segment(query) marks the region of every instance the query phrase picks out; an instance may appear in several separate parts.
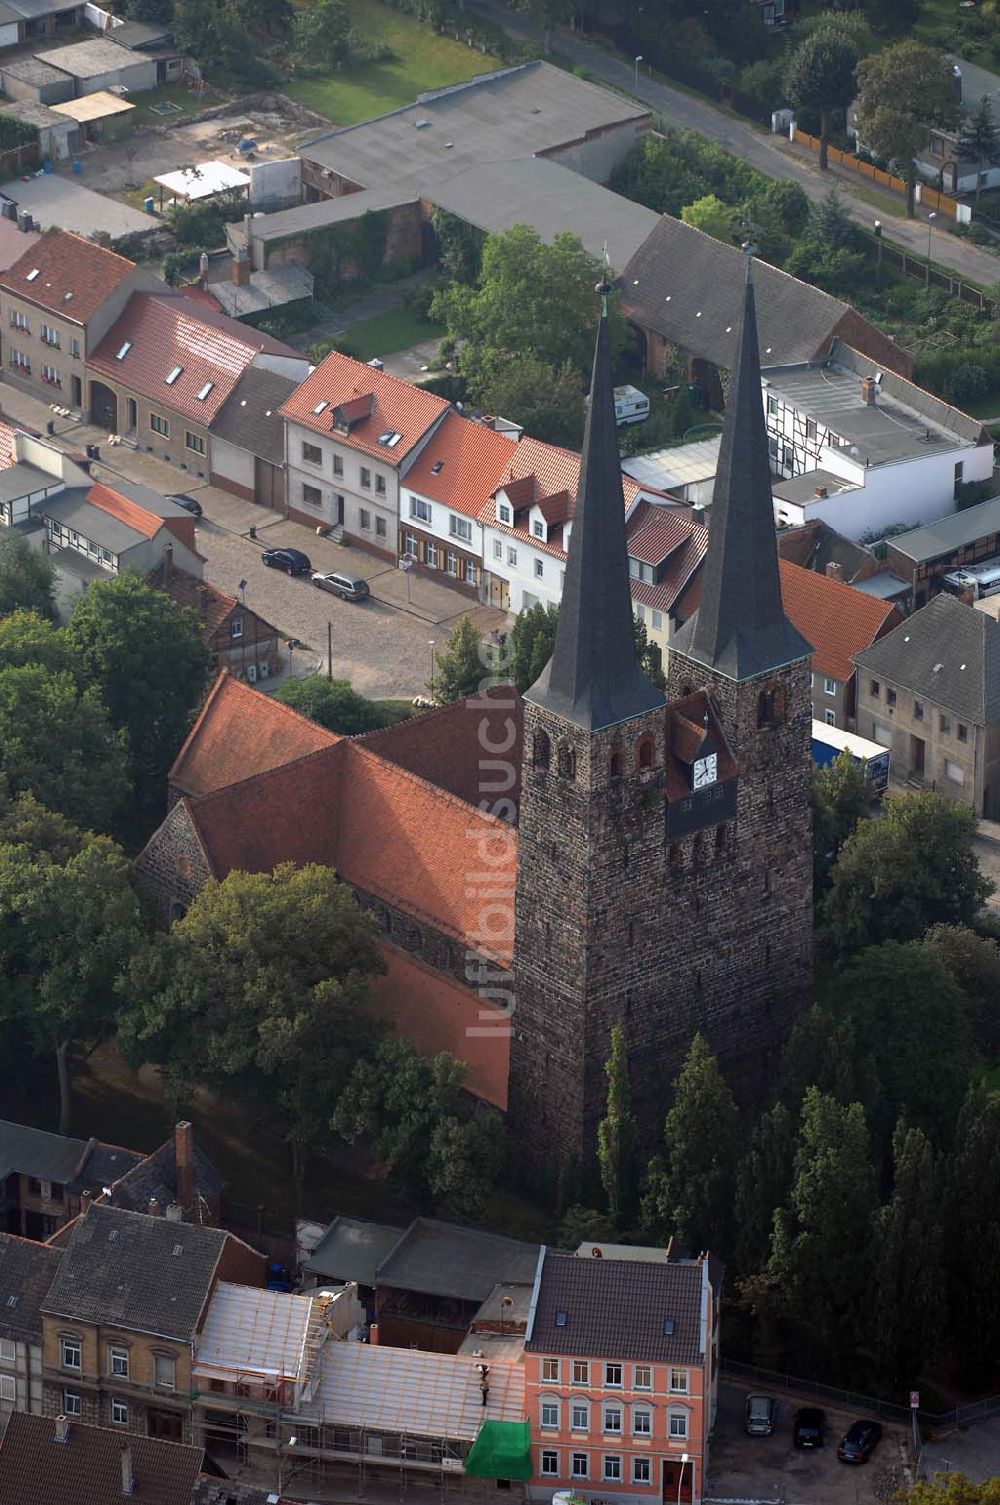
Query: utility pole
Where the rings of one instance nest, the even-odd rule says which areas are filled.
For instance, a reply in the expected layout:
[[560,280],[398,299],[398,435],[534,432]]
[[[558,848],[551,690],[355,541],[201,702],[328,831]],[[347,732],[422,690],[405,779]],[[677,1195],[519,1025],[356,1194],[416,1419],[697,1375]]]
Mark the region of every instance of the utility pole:
[[332,622],[328,621],[328,651],[327,674],[328,680],[332,681],[333,677],[332,666]]

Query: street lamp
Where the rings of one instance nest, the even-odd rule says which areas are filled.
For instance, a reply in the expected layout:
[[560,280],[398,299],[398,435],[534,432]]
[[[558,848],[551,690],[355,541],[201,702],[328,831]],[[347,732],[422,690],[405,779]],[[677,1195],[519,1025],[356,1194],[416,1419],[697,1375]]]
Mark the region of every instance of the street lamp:
[[301,641],[296,638],[292,638],[288,640],[289,670],[289,677],[292,673],[293,655],[294,651],[303,646]]
[[434,653],[435,647],[435,640],[429,640],[430,673],[429,688],[432,700],[434,696],[434,683],[435,661]]
[[680,1463],[680,1468],[678,1482],[677,1505],[680,1505],[682,1483],[684,1474],[684,1469],[690,1460],[690,1455],[686,1452],[681,1454]]
[[933,224],[937,217],[935,211],[930,211],[928,215],[928,235],[926,281],[929,285],[930,264],[931,258],[931,241]]
[[882,257],[882,222],[878,219],[874,219],[874,232],[876,240],[877,266],[880,266]]
[[639,64],[644,60],[641,54],[634,57],[634,92],[637,91],[638,83],[638,74]]

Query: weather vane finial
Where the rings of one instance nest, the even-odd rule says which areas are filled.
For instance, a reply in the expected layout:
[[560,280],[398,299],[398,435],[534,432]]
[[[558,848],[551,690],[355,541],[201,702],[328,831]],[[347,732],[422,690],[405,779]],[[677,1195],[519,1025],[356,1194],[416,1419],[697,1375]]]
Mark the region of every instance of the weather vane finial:
[[614,288],[610,276],[610,263],[606,240],[603,247],[603,253],[602,280],[595,285],[595,291],[601,296],[601,306],[602,318],[606,318],[608,313],[608,299]]
[[745,278],[747,283],[752,282],[752,262],[757,250],[757,245],[749,239],[742,244],[741,249],[745,259]]

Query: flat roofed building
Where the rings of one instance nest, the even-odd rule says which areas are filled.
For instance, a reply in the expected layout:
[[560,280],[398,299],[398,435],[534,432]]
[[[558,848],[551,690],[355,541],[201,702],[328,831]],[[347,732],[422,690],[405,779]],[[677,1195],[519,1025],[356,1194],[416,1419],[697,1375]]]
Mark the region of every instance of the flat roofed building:
[[885,544],[886,562],[894,571],[911,584],[913,605],[919,607],[926,604],[942,587],[943,576],[954,570],[1000,560],[1000,495],[972,507],[940,518],[924,526],[892,537]]

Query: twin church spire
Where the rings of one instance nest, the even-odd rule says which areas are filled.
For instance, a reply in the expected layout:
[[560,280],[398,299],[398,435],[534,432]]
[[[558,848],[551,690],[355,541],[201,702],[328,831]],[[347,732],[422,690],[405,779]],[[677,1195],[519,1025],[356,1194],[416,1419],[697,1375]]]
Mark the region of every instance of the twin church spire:
[[[585,731],[597,731],[648,712],[664,702],[641,668],[635,650],[622,484],[611,372],[607,310],[608,284],[599,284],[603,304],[597,335],[579,482],[558,626],[552,658],[525,698]],[[713,499],[710,532],[699,610],[680,629],[671,648],[731,680],[747,680],[809,655],[812,649],[785,617],[781,598],[750,254],[747,247],[747,273]]]

